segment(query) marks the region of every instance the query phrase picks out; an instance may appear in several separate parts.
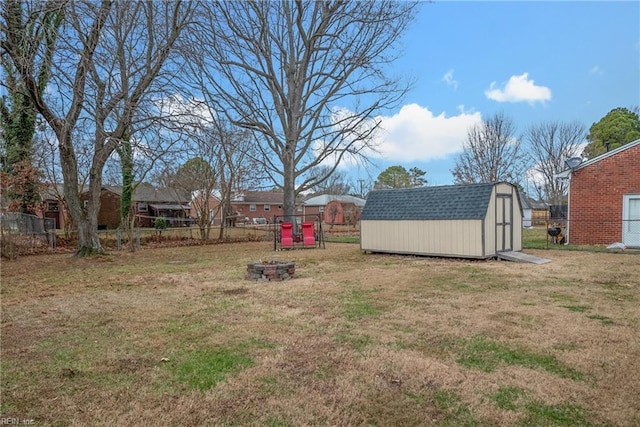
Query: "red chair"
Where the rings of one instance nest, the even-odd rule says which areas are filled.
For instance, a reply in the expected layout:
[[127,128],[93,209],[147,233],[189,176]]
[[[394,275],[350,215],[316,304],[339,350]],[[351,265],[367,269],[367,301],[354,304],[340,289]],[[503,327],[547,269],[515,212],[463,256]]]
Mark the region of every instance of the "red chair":
[[281,223],[281,248],[293,248],[293,223]]
[[315,246],[316,242],[314,228],[314,222],[302,222],[303,246]]

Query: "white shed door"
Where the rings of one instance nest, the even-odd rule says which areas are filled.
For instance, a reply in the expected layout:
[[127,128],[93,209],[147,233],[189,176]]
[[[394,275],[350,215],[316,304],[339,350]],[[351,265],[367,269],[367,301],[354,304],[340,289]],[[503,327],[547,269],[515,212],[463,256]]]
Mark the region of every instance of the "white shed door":
[[509,251],[513,250],[513,197],[509,194],[498,194],[496,200],[496,251],[499,252]]
[[623,201],[623,222],[622,227],[623,231],[622,236],[622,243],[630,247],[640,247],[640,195],[625,195]]

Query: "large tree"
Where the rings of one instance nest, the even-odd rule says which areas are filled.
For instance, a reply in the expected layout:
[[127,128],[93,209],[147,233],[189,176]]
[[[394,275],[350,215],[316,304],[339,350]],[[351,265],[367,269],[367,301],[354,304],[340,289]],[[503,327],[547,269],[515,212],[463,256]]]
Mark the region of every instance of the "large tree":
[[569,122],[549,121],[531,126],[526,133],[531,158],[535,163],[529,171],[530,177],[533,181],[537,198],[551,204],[560,204],[567,190],[568,181],[557,179],[556,175],[567,168],[565,160],[578,155],[586,135],[585,126],[579,122]]
[[[202,78],[208,90],[203,93],[207,103],[211,104],[233,124],[253,132],[262,150],[262,160],[266,165],[273,184],[284,189],[284,215],[294,215],[296,195],[329,177],[345,156],[361,156],[370,143],[380,121],[374,117],[383,109],[395,106],[409,86],[396,76],[389,76],[390,65],[398,54],[397,43],[415,13],[416,3],[392,1],[301,1],[248,1],[208,3],[201,24],[209,30],[192,34],[194,51],[191,62],[198,66],[192,74]],[[331,166],[321,175],[306,173],[327,160]]]
[[416,167],[411,168],[408,172],[403,166],[396,165],[389,167],[381,173],[379,175],[377,180],[374,185],[374,188],[378,189],[393,188],[408,188],[424,186],[426,183],[426,179],[424,179],[425,172]]
[[453,175],[455,183],[476,183],[505,181],[513,183],[518,183],[522,180],[526,167],[525,155],[521,147],[521,140],[516,134],[516,128],[512,119],[500,112],[493,115],[479,123],[472,126],[468,131],[463,147],[463,151],[458,158],[454,167],[451,171]]
[[[0,96],[0,142],[2,154],[1,159],[4,185],[11,187],[9,195],[22,213],[32,213],[39,201],[38,180],[39,172],[34,165],[34,136],[36,129],[37,110],[22,81],[19,74],[8,57],[0,54],[0,66],[1,72],[0,87],[5,87],[7,95]],[[30,38],[15,38],[16,49],[25,53],[34,62],[28,66],[34,70],[37,89],[43,94],[50,77],[53,57],[53,51],[63,16],[62,9],[53,9],[41,26],[41,31],[36,32],[31,28],[25,30],[34,36]],[[7,0],[5,4],[5,19],[20,15],[21,1]],[[40,55],[30,55],[31,51],[39,51]]]
[[617,148],[627,143],[640,139],[640,119],[638,106],[630,109],[620,107],[612,110],[600,120],[592,125],[589,130],[587,138],[589,142],[583,152],[583,157],[592,158],[604,153],[609,150]]
[[[2,28],[4,35],[1,44],[3,55],[8,55],[38,111],[56,134],[62,171],[66,204],[78,232],[79,241],[77,255],[103,252],[97,232],[97,216],[99,208],[103,169],[106,161],[121,143],[131,137],[134,120],[152,85],[158,78],[180,35],[190,22],[192,11],[192,3],[172,2],[115,2],[104,0],[99,3],[79,0],[72,2],[23,2],[20,9],[4,8]],[[51,13],[59,13],[60,8],[64,8],[65,26],[59,37],[54,51],[52,77],[54,90],[42,93],[38,88],[37,71],[33,65],[42,52],[21,50],[22,40],[34,37],[50,19]],[[80,197],[77,145],[74,140],[77,136],[76,131],[85,122],[92,133],[91,163],[89,171],[88,205],[84,209]]]

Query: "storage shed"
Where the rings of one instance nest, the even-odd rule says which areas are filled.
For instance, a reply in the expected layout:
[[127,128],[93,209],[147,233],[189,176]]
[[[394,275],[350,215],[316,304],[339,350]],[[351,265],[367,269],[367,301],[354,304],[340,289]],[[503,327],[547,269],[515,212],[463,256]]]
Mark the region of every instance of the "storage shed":
[[468,258],[488,258],[497,256],[499,252],[522,251],[522,209],[517,187],[509,183],[500,182],[402,189],[376,190],[369,194],[360,219],[361,247],[363,251]]

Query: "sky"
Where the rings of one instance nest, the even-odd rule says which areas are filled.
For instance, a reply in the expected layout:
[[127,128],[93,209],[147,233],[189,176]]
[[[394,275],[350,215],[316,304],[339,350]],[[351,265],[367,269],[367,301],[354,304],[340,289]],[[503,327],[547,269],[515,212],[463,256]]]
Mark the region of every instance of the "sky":
[[348,172],[351,179],[374,179],[389,166],[417,167],[427,172],[428,185],[445,185],[454,183],[451,171],[461,151],[468,128],[497,112],[502,112],[514,121],[520,136],[531,126],[550,120],[582,122],[587,129],[614,108],[640,106],[640,2],[577,2],[573,1],[535,2],[436,1],[422,4],[415,21],[403,39],[403,54],[390,71],[395,75],[415,79],[415,84],[396,111],[388,111],[381,117],[384,130],[377,142],[380,155],[371,157],[373,167]]

